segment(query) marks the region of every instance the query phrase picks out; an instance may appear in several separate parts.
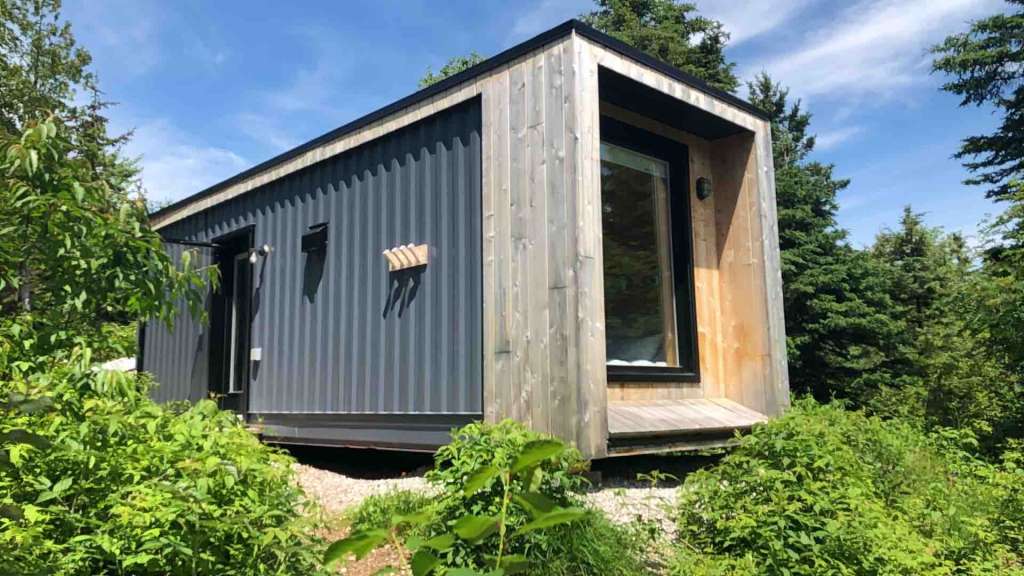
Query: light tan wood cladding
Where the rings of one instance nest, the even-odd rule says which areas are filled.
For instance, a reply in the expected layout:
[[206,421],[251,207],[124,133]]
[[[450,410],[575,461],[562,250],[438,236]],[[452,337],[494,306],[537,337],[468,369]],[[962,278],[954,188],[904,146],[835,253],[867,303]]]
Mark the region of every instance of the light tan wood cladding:
[[[685,143],[689,149],[695,291],[701,384],[677,384],[611,383],[609,398],[616,400],[643,400],[693,398],[699,394],[708,398],[725,397],[768,415],[778,414],[789,403],[776,214],[769,125],[761,119],[581,37],[582,52],[599,65],[746,128],[748,132],[711,142],[658,123],[636,112],[602,103],[603,112],[648,130]],[[695,197],[696,179],[701,176],[711,177],[715,194],[703,202]]]
[[613,384],[619,391],[617,399],[628,400],[630,390],[636,389],[637,399],[654,399],[654,391],[660,390],[663,399],[692,398],[694,388],[712,397],[722,397],[721,376],[722,367],[718,269],[716,237],[715,196],[703,201],[696,198],[696,180],[701,177],[714,178],[710,153],[711,145],[708,141],[689,133],[662,124],[635,112],[602,102],[601,109],[603,114],[659,135],[685,144],[689,152],[689,181],[693,250],[695,306],[697,318],[698,348],[701,384],[659,384],[655,386],[636,384]]

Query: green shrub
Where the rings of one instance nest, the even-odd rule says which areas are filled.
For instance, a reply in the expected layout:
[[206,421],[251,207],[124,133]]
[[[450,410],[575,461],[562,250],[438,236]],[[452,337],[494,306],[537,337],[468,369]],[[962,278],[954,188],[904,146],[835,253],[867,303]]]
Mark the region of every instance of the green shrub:
[[123,323],[113,322],[104,322],[99,325],[99,333],[92,343],[92,351],[95,361],[100,362],[126,357],[133,357],[137,355],[137,337],[138,325],[134,322]]
[[643,560],[646,541],[640,530],[612,525],[600,512],[583,509],[577,492],[585,483],[578,473],[585,468],[579,453],[557,440],[532,432],[511,420],[494,425],[474,423],[454,432],[452,443],[438,451],[435,468],[426,476],[440,491],[433,499],[403,491],[369,498],[350,515],[354,531],[330,547],[325,558],[331,563],[343,561],[350,555],[359,557],[386,543],[408,551],[413,574],[477,574],[524,573],[563,576],[630,575],[647,573]]
[[[500,468],[509,466],[527,443],[551,437],[530,430],[521,423],[511,420],[505,420],[496,424],[476,422],[467,425],[453,432],[451,442],[438,450],[435,456],[435,466],[425,476],[430,483],[443,490],[444,498],[453,500],[443,507],[466,507],[475,512],[481,511],[477,506],[482,502],[493,500],[500,488],[495,486],[477,493],[473,498],[467,500],[461,497],[461,487],[469,477],[482,467],[489,466]],[[562,504],[571,504],[574,500],[573,494],[585,487],[586,481],[580,473],[587,471],[587,464],[576,449],[568,449],[556,458],[544,462],[540,467],[545,473],[542,488],[544,494]]]
[[993,574],[1024,573],[1022,562],[1020,489],[1024,476],[1011,460],[998,467],[974,458],[960,447],[971,438],[959,434],[929,435],[901,421],[885,421],[837,406],[801,401],[784,417],[755,429],[717,467],[692,474],[680,489],[678,507],[680,554],[675,566],[677,574]]
[[628,576],[649,574],[650,570],[644,560],[647,549],[651,544],[648,534],[638,526],[632,525],[621,526],[612,523],[599,511],[589,510],[587,515],[580,521],[539,533],[532,537],[526,546],[525,555],[532,560],[530,573],[545,576],[598,576],[605,575]]
[[291,458],[263,445],[244,428],[234,414],[220,411],[211,400],[170,409],[148,399],[146,377],[92,370],[90,353],[78,351],[54,370],[0,383],[0,473],[0,573],[33,574],[315,574],[321,549],[317,541],[307,536],[314,528],[306,518],[307,504],[293,480]]
[[352,510],[346,513],[346,519],[352,531],[361,531],[377,529],[385,529],[389,527],[394,516],[404,516],[413,514],[428,508],[433,501],[430,497],[419,492],[395,489],[381,494],[375,494],[368,497]]
[[[462,491],[466,481],[483,467],[490,466],[499,469],[508,468],[528,443],[551,437],[530,430],[514,420],[505,420],[496,424],[475,422],[453,432],[451,442],[438,450],[435,456],[435,467],[426,474],[427,479],[441,491],[436,501],[436,518],[441,530],[447,529],[465,515],[497,516],[501,511],[503,489],[500,482],[494,482],[468,496]],[[560,506],[572,506],[580,504],[577,494],[587,483],[580,473],[586,470],[586,464],[577,450],[569,448],[555,458],[546,461],[538,467],[543,473],[541,483],[536,489]],[[457,565],[484,566],[484,561],[476,547],[465,545],[460,542],[450,553],[451,561]],[[526,523],[530,518],[528,510],[514,501],[507,510],[508,526],[514,529]],[[525,478],[515,478],[513,490],[526,491]],[[516,546],[513,553],[525,553],[524,548]],[[530,541],[542,536],[532,535]]]

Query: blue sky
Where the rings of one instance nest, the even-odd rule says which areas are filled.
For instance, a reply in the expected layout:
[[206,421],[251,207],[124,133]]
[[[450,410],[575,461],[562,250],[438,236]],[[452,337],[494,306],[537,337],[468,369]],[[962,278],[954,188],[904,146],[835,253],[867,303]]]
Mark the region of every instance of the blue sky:
[[[80,42],[91,50],[103,90],[119,104],[110,114],[115,130],[136,130],[127,152],[142,159],[144,183],[153,199],[179,199],[413,91],[426,68],[438,69],[449,57],[475,50],[487,57],[590,8],[590,0],[533,0],[521,2],[394,0],[331,2],[228,2],[124,0],[68,0],[65,9]],[[812,130],[818,134],[817,159],[836,164],[836,175],[853,179],[841,196],[839,218],[856,245],[868,244],[880,228],[894,225],[905,203],[926,214],[927,222],[972,235],[983,216],[998,209],[978,189],[960,184],[966,173],[951,156],[963,136],[989,131],[997,122],[986,109],[958,109],[958,99],[937,90],[942,78],[930,74],[927,48],[972,20],[1004,9],[1002,0],[862,0],[847,2],[820,0],[696,0],[703,13],[723,21],[733,38],[727,52],[744,80],[763,69],[788,86],[814,115]]]

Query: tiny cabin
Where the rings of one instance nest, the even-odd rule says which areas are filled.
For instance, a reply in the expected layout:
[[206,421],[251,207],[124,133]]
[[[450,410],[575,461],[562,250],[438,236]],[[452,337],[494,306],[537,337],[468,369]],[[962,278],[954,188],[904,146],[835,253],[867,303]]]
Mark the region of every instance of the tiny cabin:
[[430,450],[448,441],[450,430],[471,421],[513,418],[572,442],[588,457],[714,446],[785,409],[789,402],[770,126],[763,114],[749,104],[580,23],[571,20],[505,52],[150,215],[174,257],[184,254],[219,269],[221,286],[208,294],[208,322],[198,323],[183,308],[173,330],[153,322],[142,328],[139,366],[155,375],[157,400],[195,400],[213,395],[275,442]]

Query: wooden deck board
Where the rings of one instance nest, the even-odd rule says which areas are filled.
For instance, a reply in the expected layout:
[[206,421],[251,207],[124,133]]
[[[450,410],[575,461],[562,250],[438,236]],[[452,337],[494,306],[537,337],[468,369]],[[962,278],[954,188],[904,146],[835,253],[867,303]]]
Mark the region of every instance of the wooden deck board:
[[767,420],[767,416],[727,399],[717,398],[711,399],[660,400],[629,402],[609,402],[608,411],[609,437],[630,437],[726,432],[739,429],[747,429],[756,424]]

